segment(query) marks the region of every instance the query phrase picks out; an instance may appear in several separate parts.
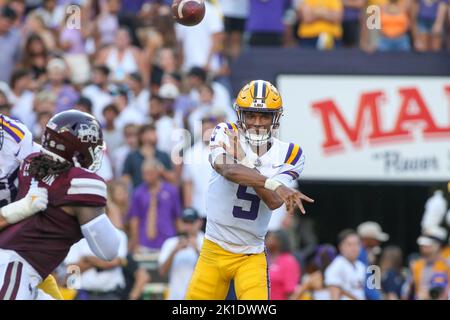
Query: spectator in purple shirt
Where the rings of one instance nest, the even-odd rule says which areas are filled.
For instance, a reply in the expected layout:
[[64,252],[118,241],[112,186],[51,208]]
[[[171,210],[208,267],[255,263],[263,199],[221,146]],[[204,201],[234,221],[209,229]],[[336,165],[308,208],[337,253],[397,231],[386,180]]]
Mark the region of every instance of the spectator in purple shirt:
[[417,51],[438,51],[441,49],[443,37],[443,30],[448,3],[448,0],[419,0],[413,4],[413,16],[415,20],[414,45]]
[[157,2],[159,1],[153,0],[135,0],[131,1],[122,1],[122,8],[123,12],[136,15],[142,10],[144,5],[147,4],[152,4]]
[[291,6],[291,0],[250,0],[250,13],[247,20],[246,29],[250,34],[249,44],[252,46],[283,46],[283,36],[286,30],[286,26],[284,25],[283,20],[285,13]]
[[360,35],[361,13],[366,1],[364,0],[343,0],[344,9],[343,16],[343,23],[342,21],[343,33],[342,42],[345,47],[354,47],[358,46],[359,42]]
[[142,175],[145,182],[134,190],[132,198],[131,208],[129,209],[130,229],[130,234],[129,249],[134,252],[138,251],[159,250],[166,239],[176,235],[177,227],[181,213],[181,205],[180,196],[177,187],[166,182],[161,178],[160,173],[162,169],[162,164],[155,159],[149,159],[144,162],[142,166]]

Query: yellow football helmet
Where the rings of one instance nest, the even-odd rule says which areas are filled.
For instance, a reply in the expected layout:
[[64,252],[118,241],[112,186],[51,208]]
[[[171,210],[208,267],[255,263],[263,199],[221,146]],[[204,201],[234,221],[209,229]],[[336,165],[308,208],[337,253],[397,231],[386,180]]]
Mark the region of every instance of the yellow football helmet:
[[[273,135],[273,131],[279,127],[279,122],[283,112],[282,99],[276,87],[269,82],[264,80],[254,80],[243,87],[238,94],[234,107],[237,113],[239,127],[243,130],[244,135],[249,142],[254,145],[260,145],[268,142]],[[269,132],[261,134],[250,133],[245,123],[244,112],[266,112],[273,113],[272,122]]]

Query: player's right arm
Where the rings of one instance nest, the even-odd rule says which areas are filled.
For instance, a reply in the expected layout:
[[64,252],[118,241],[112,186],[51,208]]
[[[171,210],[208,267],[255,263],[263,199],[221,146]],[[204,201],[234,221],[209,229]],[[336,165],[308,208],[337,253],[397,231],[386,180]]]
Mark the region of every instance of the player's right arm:
[[[291,210],[292,207],[298,206],[302,213],[306,212],[302,203],[302,199],[309,202],[315,202],[311,199],[297,190],[290,188],[281,183],[274,184],[274,186],[270,185],[274,181],[262,175],[255,170],[240,164],[229,162],[235,160],[228,155],[223,153],[222,158],[216,159],[213,166],[216,171],[226,179],[237,184],[260,189],[258,194],[270,209],[276,209],[285,203],[287,210]],[[280,198],[282,202],[279,201]]]
[[224,146],[230,145],[226,127],[221,124],[215,128],[210,140],[210,146],[211,152],[210,157],[210,161],[215,171],[221,175],[226,179],[237,184],[260,189],[265,189],[268,191],[273,191],[273,193],[267,192],[263,192],[259,195],[269,208],[278,208],[280,205],[279,200],[280,198],[286,205],[288,211],[295,206],[299,207],[302,213],[305,213],[302,200],[313,202],[313,200],[294,189],[288,187],[276,180],[270,179],[262,175],[257,171],[238,163],[225,149]]
[[10,225],[18,222],[31,216],[36,213],[44,210],[47,208],[48,200],[48,194],[46,189],[38,187],[36,182],[32,182],[29,190],[25,197],[0,208],[0,230]]
[[93,253],[99,258],[106,261],[111,261],[118,256],[120,242],[120,236],[118,231],[106,214],[105,208],[107,200],[107,188],[105,182],[98,176],[83,169],[73,168],[68,177],[67,181],[70,185],[63,187],[68,188],[64,192],[60,199],[54,199],[53,205],[62,207],[64,211],[71,215],[76,217],[80,225],[81,231],[89,246]]

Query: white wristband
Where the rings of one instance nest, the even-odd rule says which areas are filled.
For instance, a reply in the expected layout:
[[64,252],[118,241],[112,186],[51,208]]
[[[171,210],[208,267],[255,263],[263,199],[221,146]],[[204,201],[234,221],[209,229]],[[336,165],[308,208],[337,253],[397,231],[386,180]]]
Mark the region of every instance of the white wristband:
[[280,186],[282,185],[282,183],[276,180],[267,178],[265,182],[264,188],[269,190],[274,191]]
[[29,210],[29,206],[27,204],[27,199],[24,198],[18,201],[14,202],[13,202],[5,206],[0,209],[1,210],[0,212],[3,217],[9,224],[13,224],[26,218],[32,214],[33,213]]
[[9,224],[13,224],[18,222],[38,212],[46,209],[48,204],[48,193],[46,189],[37,187],[37,182],[33,180],[29,190],[25,197],[17,201],[11,203],[5,206],[0,209],[0,213],[3,217]]

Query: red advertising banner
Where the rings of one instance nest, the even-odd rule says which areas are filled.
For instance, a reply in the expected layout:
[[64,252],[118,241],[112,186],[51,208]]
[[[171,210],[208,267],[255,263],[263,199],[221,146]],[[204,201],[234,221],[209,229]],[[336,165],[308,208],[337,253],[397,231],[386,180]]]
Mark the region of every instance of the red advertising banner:
[[282,140],[296,142],[302,147],[306,157],[306,165],[303,175],[304,179],[412,181],[450,181],[450,78],[439,77],[357,76],[318,76],[282,75],[276,80],[283,98],[285,113],[281,123],[280,136]]

